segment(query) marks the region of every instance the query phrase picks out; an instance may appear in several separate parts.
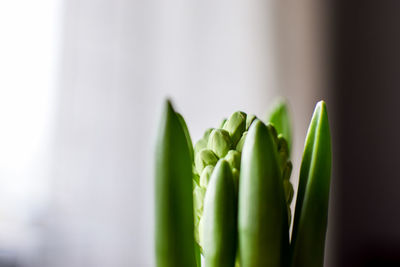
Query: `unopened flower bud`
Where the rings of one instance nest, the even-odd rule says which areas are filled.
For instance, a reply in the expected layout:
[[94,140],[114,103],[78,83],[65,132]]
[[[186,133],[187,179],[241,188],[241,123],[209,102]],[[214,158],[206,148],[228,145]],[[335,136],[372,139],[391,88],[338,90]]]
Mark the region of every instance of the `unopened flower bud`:
[[197,171],[194,165],[192,168],[193,175],[193,179],[195,183],[194,185],[193,183],[193,187],[195,185],[199,185],[200,183],[200,177],[197,173]]
[[291,162],[289,161],[287,161],[283,170],[282,177],[285,180],[290,180],[290,178],[292,170],[293,167]]
[[211,165],[207,165],[203,170],[200,176],[200,186],[206,189],[209,182],[211,175],[214,169],[215,168]]
[[242,135],[242,134],[246,129],[246,114],[243,112],[237,111],[231,115],[224,125],[223,129],[224,129],[228,131],[231,137],[233,144],[236,145]]
[[236,144],[236,149],[238,152],[242,152],[242,150],[244,143],[245,140],[247,135],[247,131],[245,131],[242,136],[237,145]]
[[278,135],[276,130],[273,124],[269,123],[268,122],[267,126],[271,133],[274,139],[275,144],[278,146]]
[[194,201],[194,210],[195,214],[201,217],[203,210],[203,205],[206,189],[196,185],[194,188],[193,192],[194,198],[193,203]]
[[208,139],[211,132],[212,132],[213,128],[208,128],[204,133],[202,138],[199,140],[197,142],[194,147],[194,154],[198,153],[201,150],[205,148],[207,148]]
[[290,205],[288,205],[287,208],[288,221],[288,225],[290,228],[291,220],[292,217]]
[[202,139],[198,140],[195,145],[194,148],[194,154],[196,158],[196,154],[199,152],[203,149],[207,148],[207,139],[206,141],[203,137]]
[[282,163],[285,164],[289,157],[289,151],[288,144],[286,140],[281,133],[280,135],[279,133],[278,138],[278,152]]
[[238,170],[240,169],[241,157],[241,153],[235,150],[229,150],[227,154],[224,159],[228,162],[231,168],[232,169],[236,168]]
[[284,193],[285,191],[286,203],[289,204],[290,204],[293,198],[293,196],[294,192],[293,187],[289,180],[285,179],[284,181],[283,179]]
[[247,114],[246,121],[246,129],[245,127],[246,131],[247,131],[252,123],[256,118],[256,116],[252,114],[248,115]]
[[195,234],[194,232],[195,239],[198,244],[200,244],[199,226],[201,218],[202,218],[203,211],[204,199],[206,191],[207,190],[197,185],[195,185],[193,192],[193,200],[194,214],[194,218]]
[[200,218],[199,225],[198,230],[199,228],[199,235],[198,233],[199,239],[199,245],[201,249],[203,246],[203,239],[204,241],[203,234],[203,218],[204,217]]
[[197,172],[201,174],[203,170],[207,165],[211,165],[213,166],[217,163],[218,159],[217,157],[212,150],[208,149],[202,149],[196,156],[195,163]]
[[203,140],[204,138],[207,142],[210,134],[214,129],[215,128],[213,128],[209,128],[204,132],[203,136]]
[[210,134],[208,141],[207,148],[211,150],[220,158],[224,157],[230,149],[232,143],[228,132],[224,130],[220,129],[214,129]]
[[194,223],[194,235],[195,241],[198,243],[196,244],[200,244],[199,229],[199,225],[201,217],[195,214]]

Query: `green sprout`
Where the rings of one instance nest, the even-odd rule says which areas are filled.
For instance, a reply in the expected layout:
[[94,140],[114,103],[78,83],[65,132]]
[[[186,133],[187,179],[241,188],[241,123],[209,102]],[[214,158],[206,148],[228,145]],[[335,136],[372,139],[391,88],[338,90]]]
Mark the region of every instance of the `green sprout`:
[[218,127],[207,129],[201,139],[193,146],[189,132],[183,117],[174,110],[171,103],[167,101],[165,106],[156,147],[155,189],[156,221],[155,227],[156,263],[158,267],[171,266],[181,267],[201,266],[201,254],[206,267],[238,266],[243,267],[323,267],[325,236],[326,232],[331,168],[331,145],[329,125],[325,103],[321,101],[316,106],[307,135],[301,168],[292,233],[291,238],[289,229],[292,217],[290,206],[293,199],[294,189],[290,180],[293,167],[291,160],[292,135],[289,114],[286,103],[281,101],[272,109],[265,123],[253,115],[239,111],[235,112],[221,123]]

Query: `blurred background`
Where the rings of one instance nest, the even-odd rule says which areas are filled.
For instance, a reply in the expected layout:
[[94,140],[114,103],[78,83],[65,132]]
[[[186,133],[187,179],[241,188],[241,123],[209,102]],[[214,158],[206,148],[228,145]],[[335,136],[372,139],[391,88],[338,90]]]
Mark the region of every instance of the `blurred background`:
[[263,117],[276,97],[281,96],[287,99],[290,105],[294,127],[293,182],[296,187],[304,139],[315,103],[322,98],[327,102],[332,133],[334,159],[325,266],[400,266],[400,179],[398,169],[400,141],[400,72],[400,1],[383,1],[249,0],[245,1],[121,0],[15,0],[0,2],[0,267],[65,267],[154,266],[153,247],[153,164],[154,138],[163,100],[168,96],[187,121],[192,136],[195,142],[206,128],[218,124],[222,118],[239,109]]

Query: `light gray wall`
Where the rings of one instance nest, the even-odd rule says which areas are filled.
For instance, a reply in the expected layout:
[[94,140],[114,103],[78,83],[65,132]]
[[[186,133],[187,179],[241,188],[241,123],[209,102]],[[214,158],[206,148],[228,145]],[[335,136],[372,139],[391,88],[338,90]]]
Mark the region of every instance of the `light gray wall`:
[[54,267],[105,266],[153,266],[153,201],[152,166],[153,144],[160,107],[165,97],[170,96],[187,121],[192,134],[196,140],[205,128],[218,124],[223,117],[238,109],[263,115],[277,90],[274,68],[274,55],[271,38],[272,16],[271,2],[258,0],[248,1],[157,1],[73,0],[64,2],[64,26],[60,84],[57,103],[58,108],[54,152],[53,195],[49,217],[49,228],[46,233],[44,265]]

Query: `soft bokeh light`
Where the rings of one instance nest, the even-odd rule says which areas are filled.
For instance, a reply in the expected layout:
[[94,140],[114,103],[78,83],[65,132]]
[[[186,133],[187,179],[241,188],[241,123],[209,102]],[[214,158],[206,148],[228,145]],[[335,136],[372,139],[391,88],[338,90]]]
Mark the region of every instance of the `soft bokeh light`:
[[0,1],[0,123],[1,127],[0,140],[0,266],[17,258],[20,263],[29,266],[34,263],[38,239],[36,235],[39,228],[40,218],[45,207],[49,192],[48,167],[50,166],[49,147],[51,143],[51,124],[54,99],[54,90],[57,65],[57,54],[60,25],[60,2],[49,0],[30,1],[26,0]]

